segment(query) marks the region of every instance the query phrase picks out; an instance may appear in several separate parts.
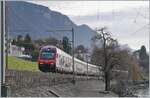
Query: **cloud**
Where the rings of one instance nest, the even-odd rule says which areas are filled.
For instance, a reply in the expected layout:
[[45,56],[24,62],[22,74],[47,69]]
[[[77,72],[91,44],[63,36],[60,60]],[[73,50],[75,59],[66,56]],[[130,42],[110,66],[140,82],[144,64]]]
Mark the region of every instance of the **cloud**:
[[48,7],[52,10],[58,11],[64,14],[71,16],[81,16],[92,15],[98,12],[111,12],[113,10],[119,11],[127,9],[140,7],[147,6],[148,8],[148,1],[30,1],[30,2],[38,4],[44,5]]
[[74,22],[79,25],[86,24],[90,26],[91,28],[107,26],[112,33],[113,37],[117,38],[121,44],[128,44],[131,48],[136,49],[138,49],[142,46],[140,45],[145,45],[148,51],[149,49],[149,33],[148,24],[146,27],[145,25],[149,23],[149,1],[42,1],[44,2],[40,1],[30,1],[30,2],[43,5],[48,7],[52,10],[54,10],[62,13],[66,15]]
[[[98,16],[97,14],[93,15],[82,16],[78,17],[70,17],[73,21],[79,25],[83,24],[87,24],[94,29],[96,27],[100,27],[107,26],[112,33],[113,37],[118,39],[121,44],[128,44],[131,48],[136,49],[140,48],[142,46],[140,45],[145,45],[148,51],[149,49],[149,24],[149,11],[148,7],[139,7],[141,8],[136,8],[128,9],[120,11],[114,13],[110,12],[101,12]],[[138,14],[139,13],[141,14]]]

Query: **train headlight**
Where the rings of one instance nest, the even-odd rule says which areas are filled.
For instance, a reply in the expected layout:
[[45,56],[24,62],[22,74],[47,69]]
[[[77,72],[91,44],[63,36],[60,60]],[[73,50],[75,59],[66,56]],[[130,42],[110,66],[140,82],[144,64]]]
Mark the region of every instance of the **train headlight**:
[[54,65],[53,61],[52,63],[51,61],[51,65]]
[[41,62],[40,62],[39,64],[45,64]]

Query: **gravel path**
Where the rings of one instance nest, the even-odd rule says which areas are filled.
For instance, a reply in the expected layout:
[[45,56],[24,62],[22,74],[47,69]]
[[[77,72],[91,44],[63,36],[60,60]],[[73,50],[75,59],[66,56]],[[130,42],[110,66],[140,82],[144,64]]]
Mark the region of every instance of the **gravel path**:
[[51,89],[59,94],[60,96],[65,97],[117,97],[117,95],[111,92],[107,93],[105,93],[103,92],[104,88],[104,83],[100,80],[88,80],[84,81],[77,81],[75,85],[71,84],[72,83],[68,83],[61,85],[56,85],[49,88]]

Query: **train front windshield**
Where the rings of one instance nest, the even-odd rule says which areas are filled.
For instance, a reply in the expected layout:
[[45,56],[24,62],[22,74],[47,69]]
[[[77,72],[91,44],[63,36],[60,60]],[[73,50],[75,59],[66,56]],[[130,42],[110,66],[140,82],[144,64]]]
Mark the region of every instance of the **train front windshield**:
[[40,59],[54,59],[55,57],[55,52],[53,51],[42,51],[40,57]]

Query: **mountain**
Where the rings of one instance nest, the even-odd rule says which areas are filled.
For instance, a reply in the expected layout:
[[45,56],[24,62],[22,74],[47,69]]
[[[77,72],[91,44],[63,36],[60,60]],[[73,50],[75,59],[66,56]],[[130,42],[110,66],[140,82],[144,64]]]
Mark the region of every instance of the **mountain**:
[[[63,31],[67,29],[71,30],[72,26],[74,28],[75,40],[75,46],[82,44],[89,47],[90,45],[90,41],[92,37],[93,36],[95,35],[94,31],[89,27],[86,25],[82,25],[78,26],[73,22],[65,15],[59,12],[50,10],[49,8],[44,6],[26,2],[22,1],[7,1],[6,4],[6,20],[7,30],[9,33],[10,37],[14,37],[13,38],[20,34],[23,35],[29,33],[32,39],[36,39],[49,37],[52,36],[57,38],[62,39],[63,36],[65,36],[69,37],[70,41],[72,39],[72,35],[71,31]],[[60,31],[55,31],[58,30]]]

